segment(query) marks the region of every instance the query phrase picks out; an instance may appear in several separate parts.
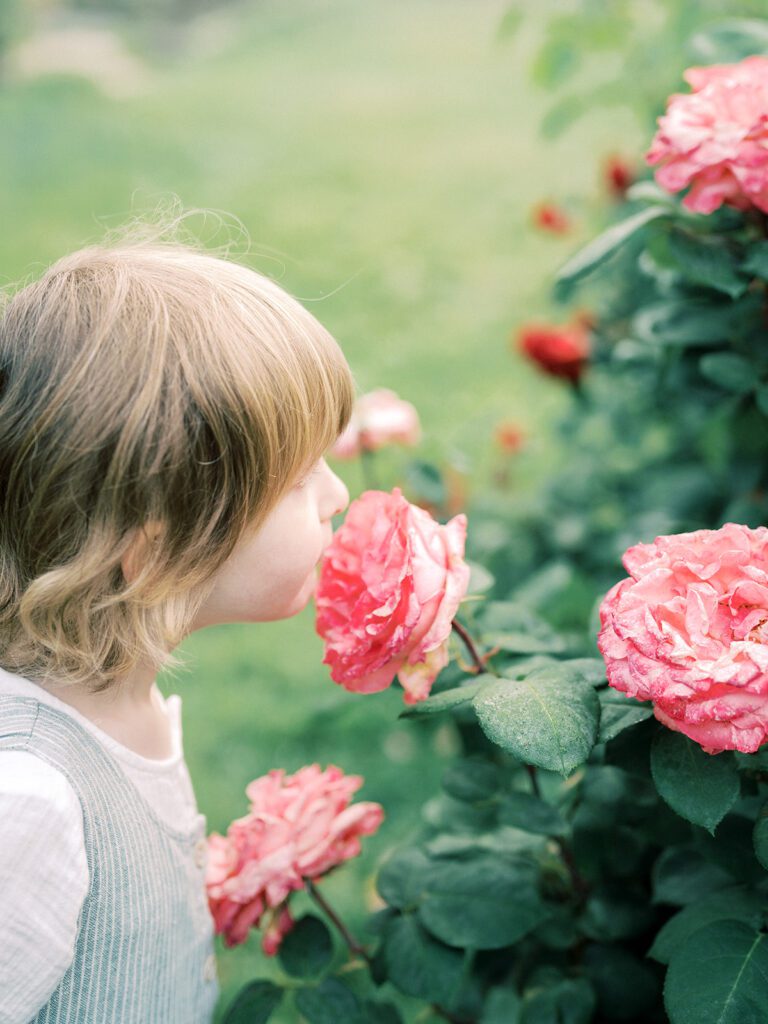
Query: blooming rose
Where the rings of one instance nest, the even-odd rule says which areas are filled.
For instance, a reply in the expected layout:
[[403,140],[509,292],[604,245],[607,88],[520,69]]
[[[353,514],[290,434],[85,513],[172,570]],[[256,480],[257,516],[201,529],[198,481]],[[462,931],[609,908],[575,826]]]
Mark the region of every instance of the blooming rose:
[[548,202],[543,202],[536,205],[532,211],[532,219],[535,226],[542,230],[557,234],[567,234],[571,229],[571,221],[563,209],[554,203]]
[[417,411],[412,404],[399,398],[393,390],[380,388],[363,395],[356,401],[351,419],[347,427],[330,450],[331,455],[341,459],[354,458],[362,449],[372,451],[391,443],[399,443],[411,446],[418,444],[421,439],[421,429]]
[[317,633],[325,639],[324,663],[331,666],[331,678],[353,692],[371,693],[387,688],[396,675],[405,690],[404,701],[409,704],[425,699],[436,676],[448,662],[448,642],[454,616],[467,589],[470,571],[463,559],[467,520],[462,512],[441,526],[426,511],[408,502],[396,486],[391,493],[369,489],[350,505],[344,521],[326,550],[315,593]]
[[610,589],[600,607],[601,630],[597,642],[606,662],[609,684],[641,700],[653,700],[655,716],[669,728],[684,733],[712,754],[733,748],[748,754],[758,749],[768,735],[768,530],[729,523],[717,530],[703,530],[658,538],[653,542],[628,548],[622,562],[631,575]]
[[327,874],[331,869],[360,852],[360,836],[376,832],[384,816],[380,804],[364,801],[349,807],[351,797],[364,781],[357,775],[346,776],[338,767],[330,766],[324,771],[316,763],[287,776],[283,770],[274,770],[250,783],[245,789],[250,801],[250,813],[232,822],[225,837],[215,832],[208,837],[208,859],[205,882],[216,934],[223,934],[227,948],[246,941],[249,929],[267,919],[261,945],[267,955],[274,955],[294,922],[287,904],[291,892],[304,887],[304,878],[315,879]]
[[521,329],[518,335],[518,348],[527,356],[536,363],[548,374],[577,382],[580,378],[591,350],[589,330],[580,317],[569,325],[559,327],[529,324]]
[[744,210],[753,205],[768,213],[768,57],[751,56],[738,63],[689,68],[683,76],[693,89],[691,94],[673,94],[669,99],[666,115],[658,119],[659,127],[645,159],[650,165],[661,164],[655,175],[657,182],[672,193],[693,185],[683,202],[684,207],[702,213],[710,213],[724,203]]

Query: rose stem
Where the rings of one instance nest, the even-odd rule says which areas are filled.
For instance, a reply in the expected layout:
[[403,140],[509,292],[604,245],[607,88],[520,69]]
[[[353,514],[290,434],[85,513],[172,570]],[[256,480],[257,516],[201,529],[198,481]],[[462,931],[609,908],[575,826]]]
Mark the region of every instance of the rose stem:
[[539,784],[535,766],[529,764],[525,764],[525,767],[530,779],[532,790],[535,796],[540,799],[542,795]]
[[372,965],[372,959],[365,949],[358,943],[336,913],[330,906],[310,879],[304,878],[305,884],[310,895],[333,923],[344,939],[352,953],[363,958],[370,968]]
[[[559,837],[554,840],[559,849],[561,856],[570,876],[573,887],[580,897],[584,897],[588,891],[589,886],[580,874],[576,866],[572,851],[566,842]],[[528,764],[524,764],[530,779],[532,791],[537,798],[541,800],[542,796],[535,766]]]
[[478,654],[473,641],[463,626],[454,618],[452,624],[453,629],[456,631],[463,641],[470,655],[477,666],[478,675],[487,672],[486,665]]

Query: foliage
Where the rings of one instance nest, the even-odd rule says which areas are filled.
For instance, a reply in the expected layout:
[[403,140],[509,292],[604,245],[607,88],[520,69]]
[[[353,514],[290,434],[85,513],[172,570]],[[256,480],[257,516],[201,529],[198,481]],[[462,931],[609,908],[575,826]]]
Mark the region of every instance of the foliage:
[[[375,882],[383,905],[370,919],[371,942],[339,971],[335,959],[315,978],[290,985],[297,1010],[310,1022],[402,1019],[386,998],[392,990],[432,1005],[438,1017],[455,1022],[490,1024],[759,1021],[768,991],[768,772],[764,753],[707,755],[687,737],[666,730],[645,706],[608,687],[595,646],[597,601],[621,574],[622,551],[659,534],[718,527],[727,520],[757,526],[768,522],[768,356],[765,349],[768,217],[724,208],[707,217],[691,214],[647,180],[632,187],[616,224],[562,267],[555,293],[561,303],[588,293],[594,312],[592,365],[572,389],[572,405],[560,425],[562,464],[533,499],[513,503],[507,495],[485,494],[469,512],[468,552],[483,570],[458,616],[472,641],[456,640],[457,659],[440,674],[432,696],[402,713],[417,731],[436,716],[451,717],[462,740],[462,756],[444,772],[442,791],[427,802],[411,839],[388,856]],[[707,38],[712,52],[728,34],[716,29]],[[428,501],[440,500],[435,466]],[[755,25],[755,49],[762,48],[764,25]]]

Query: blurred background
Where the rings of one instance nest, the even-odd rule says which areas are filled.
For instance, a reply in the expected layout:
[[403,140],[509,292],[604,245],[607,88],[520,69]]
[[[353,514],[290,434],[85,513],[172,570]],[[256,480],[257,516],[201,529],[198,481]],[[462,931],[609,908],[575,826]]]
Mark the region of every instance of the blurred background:
[[[558,458],[550,428],[566,401],[562,382],[544,377],[517,354],[515,336],[524,321],[563,320],[575,311],[554,310],[549,290],[554,271],[612,217],[620,195],[611,184],[610,161],[620,160],[631,178],[646,175],[642,158],[667,94],[682,87],[681,72],[701,54],[685,52],[685,41],[716,14],[757,15],[760,5],[619,1],[509,4],[508,0],[260,0],[212,3],[201,0],[0,0],[0,284],[8,288],[38,275],[50,262],[136,216],[150,216],[160,206],[203,209],[187,225],[210,245],[232,244],[232,256],[277,279],[330,329],[346,353],[361,392],[388,386],[417,407],[425,435],[419,454],[453,473],[453,510],[470,514],[476,497],[492,486],[516,495],[536,486]],[[376,903],[371,880],[379,857],[413,828],[412,811],[436,789],[443,764],[457,749],[450,723],[398,721],[403,695],[395,688],[370,698],[346,693],[328,677],[311,607],[289,622],[218,627],[190,636],[181,649],[189,670],[159,679],[162,691],[183,696],[185,749],[201,809],[216,832],[246,812],[245,784],[271,768],[334,763],[367,779],[358,796],[383,803],[388,819],[361,856],[327,880],[323,890],[355,930]],[[273,971],[253,934],[244,946],[227,951],[217,942],[223,1008],[247,979]],[[393,449],[381,454],[376,475],[386,489],[401,481],[407,456]],[[366,486],[355,460],[332,463],[355,498]],[[513,456],[497,437],[502,423],[520,430],[525,442]]]

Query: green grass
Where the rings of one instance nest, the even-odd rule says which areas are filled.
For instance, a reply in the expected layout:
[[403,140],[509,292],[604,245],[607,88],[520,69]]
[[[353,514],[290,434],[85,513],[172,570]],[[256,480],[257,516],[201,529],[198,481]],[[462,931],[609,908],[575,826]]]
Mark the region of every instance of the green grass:
[[[532,439],[516,471],[515,486],[528,487],[545,472],[552,456],[546,428],[563,404],[563,389],[536,374],[510,351],[509,336],[523,320],[548,314],[547,293],[552,272],[591,233],[590,220],[599,207],[598,160],[607,150],[639,151],[645,141],[625,110],[595,111],[557,143],[543,144],[536,129],[549,97],[532,89],[526,71],[538,27],[528,23],[512,43],[494,35],[506,4],[489,0],[422,0],[384,4],[349,0],[268,0],[236,9],[237,33],[225,51],[209,57],[150,56],[153,84],[146,96],[113,101],[82,80],[60,77],[7,85],[0,95],[0,214],[0,282],[15,281],[172,194],[186,207],[212,207],[238,217],[250,236],[248,260],[302,299],[341,342],[361,389],[389,386],[417,404],[425,431],[423,455],[440,459],[460,451],[471,461],[473,488],[481,489],[496,460],[489,442],[494,424],[502,417],[518,420]],[[184,702],[185,748],[200,807],[217,832],[246,811],[245,784],[272,767],[297,768],[314,760],[365,776],[361,798],[382,801],[388,819],[360,858],[327,881],[326,892],[358,930],[365,914],[359,895],[385,850],[414,827],[418,805],[434,791],[455,742],[448,724],[399,722],[400,691],[365,697],[348,694],[328,679],[310,608],[292,620],[272,624],[222,626],[193,635],[182,646],[191,668],[177,678],[161,677],[163,692],[180,692]],[[535,234],[529,225],[530,206],[548,196],[566,200],[586,196],[576,234],[565,240]],[[272,971],[253,934],[244,947],[226,951],[217,941],[223,1006],[253,973]],[[337,465],[353,496],[363,488],[357,464]],[[386,457],[383,486],[393,485],[403,452]],[[220,244],[226,237],[199,221],[199,230]]]

